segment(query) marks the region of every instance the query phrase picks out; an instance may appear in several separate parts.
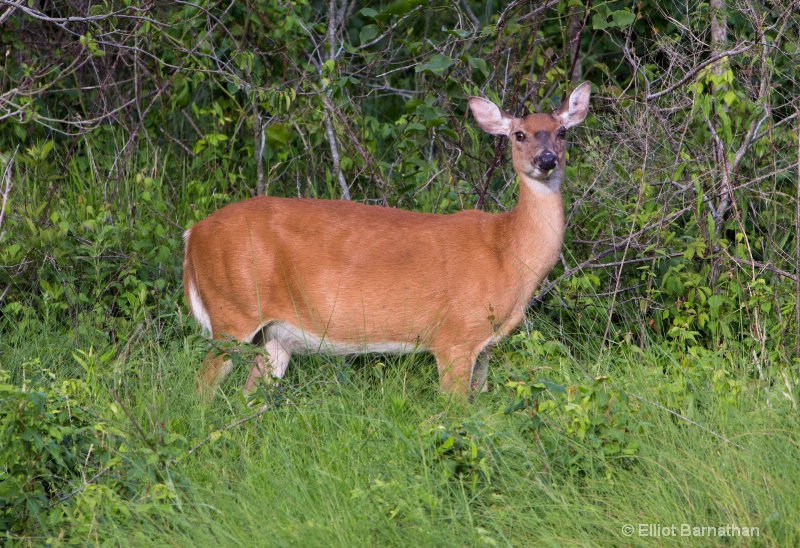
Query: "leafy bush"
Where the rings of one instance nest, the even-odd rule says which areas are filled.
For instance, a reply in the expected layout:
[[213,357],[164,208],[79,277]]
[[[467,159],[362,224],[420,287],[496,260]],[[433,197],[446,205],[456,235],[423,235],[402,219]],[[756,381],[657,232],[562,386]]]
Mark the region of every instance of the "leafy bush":
[[119,403],[102,404],[88,383],[78,380],[58,380],[51,372],[40,370],[38,362],[24,364],[34,376],[21,386],[11,384],[9,372],[0,368],[0,476],[0,525],[8,534],[45,537],[86,534],[99,522],[109,519],[125,521],[135,514],[170,513],[176,496],[174,483],[179,477],[169,464],[186,454],[182,437],[172,434],[164,438],[139,432],[144,438],[128,432],[118,420],[123,413]]
[[614,465],[631,466],[638,452],[637,434],[642,432],[644,424],[636,415],[637,407],[633,405],[624,391],[609,385],[607,377],[599,377],[591,384],[565,387],[545,379],[534,381],[510,381],[505,385],[514,391],[514,401],[506,408],[506,413],[521,414],[527,417],[521,426],[522,432],[540,445],[551,462],[572,473],[579,473],[588,471],[606,473],[610,478]]

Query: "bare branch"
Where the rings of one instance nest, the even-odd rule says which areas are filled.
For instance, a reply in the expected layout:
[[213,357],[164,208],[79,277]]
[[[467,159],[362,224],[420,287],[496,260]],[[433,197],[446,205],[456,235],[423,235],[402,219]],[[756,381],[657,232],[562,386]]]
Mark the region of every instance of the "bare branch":
[[743,44],[732,49],[713,55],[708,59],[696,65],[691,69],[676,83],[658,92],[646,95],[648,102],[668,94],[683,86],[701,71],[708,66],[718,62],[722,59],[743,53],[753,48],[757,44],[754,42],[744,42]]
[[[23,4],[24,0],[10,0],[10,2],[4,3],[8,6],[6,10],[0,17],[0,25],[2,25],[5,21],[7,19],[12,15],[19,5]],[[16,3],[16,6],[12,5]]]

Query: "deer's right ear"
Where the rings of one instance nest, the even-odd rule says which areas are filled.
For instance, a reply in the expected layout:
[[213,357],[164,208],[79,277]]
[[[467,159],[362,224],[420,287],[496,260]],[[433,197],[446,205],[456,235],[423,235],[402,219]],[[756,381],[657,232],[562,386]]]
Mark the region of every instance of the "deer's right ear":
[[473,115],[481,128],[488,133],[495,135],[508,135],[511,130],[512,117],[501,109],[491,101],[478,97],[470,97],[468,101]]
[[572,92],[570,96],[557,110],[554,114],[560,118],[565,128],[570,128],[580,123],[585,119],[588,112],[590,93],[590,83],[587,81],[581,84]]

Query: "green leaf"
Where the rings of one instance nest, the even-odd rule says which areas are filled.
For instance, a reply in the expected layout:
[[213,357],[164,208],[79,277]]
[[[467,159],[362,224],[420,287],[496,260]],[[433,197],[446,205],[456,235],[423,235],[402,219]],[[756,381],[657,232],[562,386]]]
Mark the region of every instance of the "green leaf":
[[370,41],[378,36],[379,30],[379,26],[372,24],[366,25],[361,29],[359,36],[360,42],[362,45]]
[[375,18],[378,14],[378,11],[374,9],[370,8],[364,8],[359,11],[360,15],[371,18]]
[[426,126],[416,122],[412,122],[414,123],[410,123],[405,127],[406,131],[419,131],[423,132],[427,130]]
[[469,64],[473,69],[476,69],[483,73],[484,76],[488,76],[489,72],[488,67],[486,61],[481,58],[469,56],[466,56]]
[[610,14],[615,25],[621,29],[624,29],[631,25],[636,19],[636,15],[628,9],[617,11]]
[[592,25],[594,30],[602,30],[611,27],[615,24],[606,22],[606,17],[599,13],[595,13],[592,18]]
[[595,30],[602,30],[615,27],[617,28],[624,29],[630,26],[636,19],[636,15],[628,9],[625,9],[610,13],[612,21],[608,21],[608,14],[595,13],[592,18],[592,25]]
[[440,76],[455,63],[448,57],[440,54],[436,54],[426,63],[417,66],[415,70],[416,73],[427,72],[435,75]]
[[550,392],[555,394],[556,393],[567,394],[566,388],[562,385],[553,382],[547,379],[541,379],[539,382],[543,383]]
[[272,124],[264,129],[265,140],[268,145],[275,147],[287,145],[291,138],[291,133],[285,124]]
[[726,105],[730,106],[737,98],[737,96],[735,92],[731,90],[728,90],[724,93],[722,98]]
[[424,0],[397,0],[393,2],[385,9],[375,16],[375,19],[382,22],[386,21],[393,16],[401,16],[405,15],[417,7],[428,3]]
[[721,307],[724,302],[723,296],[718,295],[713,295],[708,298],[708,304],[711,310],[715,312]]
[[439,450],[441,452],[447,451],[453,447],[455,439],[451,436],[448,436],[442,444],[440,445]]
[[440,29],[447,34],[458,37],[458,38],[465,39],[471,36],[471,32],[467,30],[463,29],[453,29],[449,30],[444,26]]

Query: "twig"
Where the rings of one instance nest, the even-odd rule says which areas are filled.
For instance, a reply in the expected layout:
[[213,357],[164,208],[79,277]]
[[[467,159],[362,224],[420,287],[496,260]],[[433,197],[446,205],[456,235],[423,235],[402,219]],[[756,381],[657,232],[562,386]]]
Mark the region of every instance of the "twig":
[[2,25],[4,21],[10,17],[17,8],[17,7],[12,4],[20,5],[23,4],[24,0],[11,0],[11,5],[9,5],[7,9],[0,17],[0,25]]
[[[259,411],[251,415],[238,420],[218,430],[215,430],[200,442],[198,443],[187,452],[187,456],[192,454],[212,440],[214,438],[223,433],[261,416],[272,410],[276,409],[279,405],[270,405],[264,404]],[[172,463],[176,462],[174,458]]]
[[98,479],[108,472],[111,469],[108,465],[96,473],[93,477],[86,481],[78,488],[73,491],[62,496],[60,498],[48,505],[48,509],[53,507],[61,503],[78,494],[84,490],[87,486],[93,483]]
[[474,26],[476,31],[479,30],[480,22],[471,8],[467,0],[461,0],[461,4],[468,17]]
[[0,4],[8,6],[10,10],[19,9],[34,19],[57,24],[62,27],[68,23],[85,23],[115,18],[142,19],[151,21],[149,18],[126,15],[126,12],[143,13],[147,13],[150,8],[139,8],[134,6],[130,6],[105,14],[81,17],[70,17],[62,18],[46,16],[41,12],[27,6],[27,3],[19,0],[0,0]]
[[746,260],[735,257],[730,254],[727,249],[721,248],[724,252],[729,260],[737,264],[747,266],[754,270],[757,268],[763,270],[769,271],[794,281],[800,284],[800,274],[793,274],[789,272],[767,264],[753,260]]
[[505,147],[507,140],[506,136],[501,136],[496,140],[495,147],[495,154],[491,164],[484,176],[485,182],[479,193],[478,199],[476,203],[475,209],[481,210],[483,207],[487,193],[488,193],[493,173],[499,166],[502,160]]
[[[114,187],[109,201],[110,205],[114,203],[120,185],[122,174],[122,170],[133,152],[132,146],[145,122],[146,116],[155,105],[159,98],[172,83],[180,71],[176,69],[163,83],[154,95],[151,102],[143,112],[138,123],[127,140],[119,154],[116,155],[111,169],[117,168],[117,175]],[[191,56],[195,53],[221,22],[218,21],[208,29],[202,39],[198,41],[189,53]],[[125,155],[122,161],[123,165],[118,167],[117,164],[121,153]],[[224,14],[231,9],[235,3],[233,0],[224,11]],[[107,180],[107,183],[111,177],[111,170]]]
[[639,400],[652,406],[667,412],[680,419],[695,426],[708,433],[740,449],[744,450],[744,447],[707,428],[692,420],[666,407],[654,402],[652,402],[633,393],[625,391],[627,394]]
[[349,188],[340,167],[340,158],[331,120],[331,115],[326,108],[325,117],[326,134],[329,141],[333,163],[333,168],[342,191],[342,199],[351,200],[351,196],[349,192]]
[[158,128],[162,135],[182,148],[186,154],[192,157],[196,157],[195,153],[183,143],[178,139],[174,137],[168,132],[163,129],[160,125]]
[[139,424],[132,415],[125,404],[121,400],[115,390],[109,388],[109,391],[116,403],[120,406],[127,417],[136,430],[140,437],[151,450],[157,455],[159,454],[156,448],[148,438]]
[[574,56],[566,79],[571,82],[580,56],[580,41],[588,20],[588,16],[591,0],[586,0],[583,17],[580,27],[570,41],[569,48],[574,50]]
[[[623,269],[626,263],[626,259],[629,249],[636,223],[633,221],[631,226],[625,245],[617,273],[615,286],[608,312],[608,317],[606,326],[601,343],[600,352],[601,356],[610,330],[613,314],[616,302],[617,293],[620,287]],[[638,213],[643,200],[644,193],[640,185],[639,196],[632,217],[634,220],[638,217]],[[647,157],[647,151],[645,151],[645,157]]]

